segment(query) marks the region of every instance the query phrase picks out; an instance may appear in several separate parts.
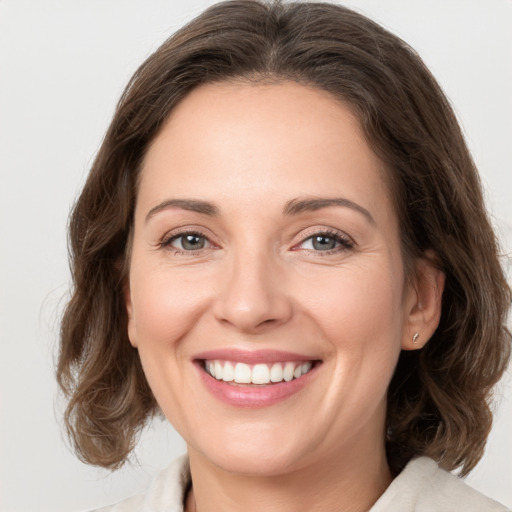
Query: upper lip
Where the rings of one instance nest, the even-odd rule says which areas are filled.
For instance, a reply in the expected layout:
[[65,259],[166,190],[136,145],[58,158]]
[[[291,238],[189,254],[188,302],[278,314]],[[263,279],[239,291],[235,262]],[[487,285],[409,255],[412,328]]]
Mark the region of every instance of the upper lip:
[[220,360],[236,362],[240,362],[248,364],[267,363],[285,362],[314,361],[319,359],[306,355],[290,352],[275,350],[259,350],[249,351],[237,349],[218,349],[202,352],[193,357],[194,360]]

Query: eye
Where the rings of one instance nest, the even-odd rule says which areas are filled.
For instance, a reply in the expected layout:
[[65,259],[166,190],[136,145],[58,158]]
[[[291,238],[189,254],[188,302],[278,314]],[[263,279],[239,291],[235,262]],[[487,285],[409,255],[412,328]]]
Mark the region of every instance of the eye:
[[342,251],[353,247],[353,243],[346,237],[338,233],[324,232],[317,233],[303,240],[297,247],[299,249],[303,249],[311,251],[329,253]]
[[211,244],[206,237],[198,233],[181,233],[183,234],[176,235],[167,240],[162,243],[162,246],[166,247],[170,247],[186,252],[195,251],[211,247]]

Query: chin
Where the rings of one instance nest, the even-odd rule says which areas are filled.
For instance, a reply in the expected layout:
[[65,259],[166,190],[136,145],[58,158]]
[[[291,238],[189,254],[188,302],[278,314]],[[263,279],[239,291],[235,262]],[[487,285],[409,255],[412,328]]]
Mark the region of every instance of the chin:
[[204,445],[204,450],[199,446],[195,448],[189,446],[189,453],[193,458],[197,453],[202,460],[206,459],[215,466],[227,472],[256,476],[275,476],[287,473],[306,465],[308,456],[313,450],[307,441],[296,439],[292,439],[284,434],[284,428],[276,435],[278,431],[274,428],[269,432],[255,432],[255,428],[249,429],[242,436],[226,435],[222,436],[222,442],[212,443],[210,438]]
[[301,466],[296,458],[290,454],[271,452],[258,448],[246,450],[226,450],[222,453],[211,454],[210,461],[219,468],[227,472],[250,476],[276,476],[288,473]]

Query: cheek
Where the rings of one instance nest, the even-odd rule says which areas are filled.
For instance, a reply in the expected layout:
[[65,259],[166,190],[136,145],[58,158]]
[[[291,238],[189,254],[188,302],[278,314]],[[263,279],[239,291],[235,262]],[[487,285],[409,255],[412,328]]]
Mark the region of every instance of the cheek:
[[309,313],[333,348],[344,353],[350,353],[354,358],[366,356],[371,360],[377,357],[385,357],[388,352],[393,359],[400,345],[403,323],[402,300],[402,278],[391,273],[386,266],[369,266],[340,268],[321,279],[321,275],[309,282],[323,283],[322,286],[304,288],[299,294],[304,297],[303,306]]
[[[393,374],[400,351],[403,325],[401,278],[394,279],[391,273],[382,272],[382,266],[379,272],[373,272],[369,269],[347,269],[336,273],[326,284],[323,291],[309,294],[307,307],[315,329],[320,332],[324,346],[329,346],[329,354],[326,361],[329,366],[329,381],[325,388],[323,400],[318,404],[318,410],[350,436],[359,430],[379,409],[382,413],[385,402],[386,391]],[[341,409],[345,414],[338,414]]]
[[177,343],[196,323],[204,310],[209,299],[205,287],[200,287],[196,279],[185,276],[176,276],[165,268],[148,270],[143,268],[138,271],[136,266],[130,277],[130,289],[132,305],[132,318],[133,330],[139,349],[143,351],[145,346],[164,350]]
[[[323,341],[322,345],[330,355],[326,359],[330,367],[332,379],[327,389],[323,403],[326,410],[339,410],[341,402],[348,414],[335,421],[343,421],[348,417],[357,417],[363,425],[366,415],[370,415],[378,405],[383,403],[385,393],[400,353],[403,324],[401,274],[396,275],[390,271],[394,268],[380,260],[358,265],[336,269],[328,279],[324,279],[322,290],[316,287],[309,294],[305,308],[309,308],[310,318],[314,319],[313,331],[317,331]],[[368,404],[361,410],[361,404]]]
[[183,431],[186,416],[183,412],[182,401],[187,394],[190,384],[186,370],[193,347],[183,341],[196,326],[203,313],[208,299],[196,281],[192,282],[184,276],[176,276],[166,268],[144,267],[134,265],[130,277],[130,287],[132,306],[131,328],[146,377],[158,404],[168,419],[179,431]]

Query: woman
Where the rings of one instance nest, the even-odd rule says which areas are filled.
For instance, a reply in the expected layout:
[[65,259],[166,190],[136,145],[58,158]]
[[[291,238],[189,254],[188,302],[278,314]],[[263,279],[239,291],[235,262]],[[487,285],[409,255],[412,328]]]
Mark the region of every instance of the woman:
[[70,230],[75,289],[63,319],[58,379],[70,400],[65,419],[79,455],[88,462],[115,469],[125,461],[144,422],[160,409],[187,442],[188,455],[159,476],[145,496],[135,497],[110,510],[249,510],[262,507],[283,510],[455,510],[505,510],[444,471],[455,469],[466,475],[481,457],[491,422],[488,400],[510,357],[510,336],[504,325],[511,296],[497,258],[496,241],[485,212],[477,173],[449,104],[427,69],[406,44],[363,16],[335,5],[236,1],[213,6],[170,39],[141,66],[126,89],[72,216]]

